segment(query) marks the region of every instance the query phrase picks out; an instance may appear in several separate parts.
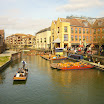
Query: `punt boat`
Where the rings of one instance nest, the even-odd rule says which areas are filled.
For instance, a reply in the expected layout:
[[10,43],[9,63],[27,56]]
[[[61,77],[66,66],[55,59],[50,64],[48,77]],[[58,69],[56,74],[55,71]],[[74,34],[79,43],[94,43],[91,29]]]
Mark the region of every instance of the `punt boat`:
[[16,74],[14,75],[13,80],[16,81],[23,81],[27,80],[28,73],[28,69],[24,69],[22,70],[18,70]]
[[82,70],[86,69],[90,69],[95,67],[94,66],[87,64],[78,62],[72,63],[74,62],[69,62],[65,63],[52,63],[51,66],[53,68],[63,70],[72,70],[77,69],[75,70],[81,69],[79,70],[83,69]]

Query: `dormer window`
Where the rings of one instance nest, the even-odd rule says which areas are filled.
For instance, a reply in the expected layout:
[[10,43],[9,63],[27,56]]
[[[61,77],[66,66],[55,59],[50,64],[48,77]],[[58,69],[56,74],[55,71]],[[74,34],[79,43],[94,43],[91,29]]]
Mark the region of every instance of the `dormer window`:
[[86,26],[88,26],[88,22],[84,22],[82,23]]
[[101,26],[102,22],[100,20],[98,23],[98,26]]

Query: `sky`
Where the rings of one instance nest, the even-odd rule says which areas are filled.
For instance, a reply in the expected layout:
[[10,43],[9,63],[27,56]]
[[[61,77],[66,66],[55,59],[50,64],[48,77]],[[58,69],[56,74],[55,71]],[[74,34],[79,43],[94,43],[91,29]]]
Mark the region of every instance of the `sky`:
[[48,27],[52,25],[51,24],[53,20],[57,20],[59,18],[66,18],[66,16],[72,16],[70,15],[79,16],[93,17],[95,18],[104,17],[104,0],[0,0],[0,29],[4,29],[5,33],[5,37],[6,37],[13,34],[18,33],[30,34],[34,35],[40,30]]

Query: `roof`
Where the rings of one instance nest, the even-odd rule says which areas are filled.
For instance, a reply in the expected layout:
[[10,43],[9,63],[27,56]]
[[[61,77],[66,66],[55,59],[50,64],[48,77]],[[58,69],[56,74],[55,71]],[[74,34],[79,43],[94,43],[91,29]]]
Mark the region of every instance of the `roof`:
[[36,37],[34,36],[29,34],[24,37],[23,38],[23,39],[27,38]]
[[[92,25],[85,19],[79,19],[71,18],[73,19],[60,18],[61,22],[69,22],[71,24],[69,25],[77,26],[88,27]],[[84,24],[87,23],[87,26]]]
[[101,19],[96,19],[96,20],[93,25],[93,27],[104,27],[104,18],[99,18]]
[[19,33],[11,35],[12,36],[28,36],[25,34],[17,34]]
[[37,32],[36,34],[41,33],[47,31],[51,31],[51,27],[50,27],[43,29]]
[[51,43],[61,43],[60,39],[58,38]]
[[20,36],[29,37],[34,36],[30,34],[14,34],[9,36],[7,36],[11,38],[12,37],[16,37]]

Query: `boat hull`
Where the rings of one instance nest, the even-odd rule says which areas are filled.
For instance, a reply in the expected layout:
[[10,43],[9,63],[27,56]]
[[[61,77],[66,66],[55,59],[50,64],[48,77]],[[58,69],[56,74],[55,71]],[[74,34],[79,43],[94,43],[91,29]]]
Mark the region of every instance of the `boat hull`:
[[91,65],[78,66],[71,66],[61,67],[54,63],[50,65],[51,68],[63,70],[78,70],[91,69],[95,67]]
[[13,80],[16,81],[23,81],[27,80],[27,76],[23,77],[15,77],[14,75]]
[[71,68],[66,67],[68,68],[64,67],[63,68],[57,67],[57,69],[64,70],[79,70],[92,69],[94,67],[92,66],[87,66],[81,67],[75,66],[73,67],[69,67]]

